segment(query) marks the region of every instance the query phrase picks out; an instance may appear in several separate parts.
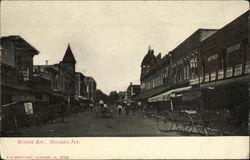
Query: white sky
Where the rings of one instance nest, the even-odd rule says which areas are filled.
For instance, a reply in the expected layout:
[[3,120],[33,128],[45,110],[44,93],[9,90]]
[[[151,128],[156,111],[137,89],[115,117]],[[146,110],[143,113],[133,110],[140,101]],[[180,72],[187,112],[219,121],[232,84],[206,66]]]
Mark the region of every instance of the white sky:
[[80,71],[85,75],[94,77],[97,82],[97,87],[107,94],[112,90],[122,91],[126,89],[130,82],[139,84],[140,74],[140,64],[147,51],[149,44],[155,51],[155,55],[160,52],[164,55],[174,48],[191,34],[199,28],[212,28],[217,29],[222,27],[242,14],[249,9],[249,5],[247,1],[207,1],[203,2],[199,1],[186,2],[182,1],[163,1],[165,2],[153,1],[150,2],[142,1],[99,2],[95,1],[84,2],[76,1],[56,1],[52,2],[30,1],[5,1],[1,3],[1,36],[14,35],[20,35],[38,50],[40,54],[34,58],[34,64],[45,64],[45,60],[49,60],[49,64],[57,63],[61,61],[66,50],[68,42],[70,44],[77,62],[76,67],[76,71]]

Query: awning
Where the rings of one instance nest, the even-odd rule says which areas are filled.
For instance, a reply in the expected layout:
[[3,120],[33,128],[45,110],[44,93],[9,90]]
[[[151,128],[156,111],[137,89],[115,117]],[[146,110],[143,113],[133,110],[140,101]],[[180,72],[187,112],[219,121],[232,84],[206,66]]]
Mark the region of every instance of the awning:
[[85,97],[81,96],[78,96],[74,98],[78,101],[85,101],[89,100]]
[[143,91],[145,92],[140,93],[136,99],[137,100],[142,100],[146,99],[145,100],[151,97],[162,93],[169,89],[169,86],[165,85],[162,86],[160,86],[149,90]]
[[215,81],[206,83],[201,83],[200,85],[200,89],[208,88],[221,87],[226,87],[231,85],[235,85],[238,84],[236,85],[245,84],[243,83],[248,84],[250,80],[250,74],[246,74],[248,75],[244,75],[236,77],[229,78]]
[[148,97],[148,102],[153,102],[162,101],[166,101],[170,100],[170,95],[176,92],[179,92],[189,90],[193,87],[192,86],[188,86],[188,87],[177,88],[172,90],[170,90],[166,92],[156,96],[149,98]]

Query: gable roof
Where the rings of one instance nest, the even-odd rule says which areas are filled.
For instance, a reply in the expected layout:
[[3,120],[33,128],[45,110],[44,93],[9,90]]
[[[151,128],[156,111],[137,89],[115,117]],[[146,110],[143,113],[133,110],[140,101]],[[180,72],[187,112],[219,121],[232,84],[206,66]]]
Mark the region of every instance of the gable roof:
[[34,55],[38,55],[39,53],[39,51],[35,48],[23,38],[21,36],[17,35],[12,35],[8,36],[5,36],[0,38],[1,44],[1,48],[3,48],[3,46],[4,42],[9,43],[11,43],[12,42],[14,46],[20,50],[25,50],[25,51],[30,53]]
[[63,58],[62,62],[67,63],[74,63],[75,65],[76,61],[73,54],[69,44],[68,43],[68,47]]

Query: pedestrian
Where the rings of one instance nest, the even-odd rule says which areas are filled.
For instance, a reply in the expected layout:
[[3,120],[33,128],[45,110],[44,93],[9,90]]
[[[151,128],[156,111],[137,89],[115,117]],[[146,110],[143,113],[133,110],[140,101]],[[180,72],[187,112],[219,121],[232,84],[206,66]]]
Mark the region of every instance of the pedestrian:
[[118,114],[121,115],[122,109],[122,107],[119,103],[117,108],[118,110]]
[[105,105],[103,106],[105,111],[108,111],[108,105],[107,104],[103,104]]
[[60,109],[61,117],[61,122],[64,122],[64,120],[66,112],[66,105],[63,101],[61,104],[61,111]]
[[126,115],[129,115],[130,103],[127,103],[127,105],[125,105],[125,111]]
[[92,111],[94,107],[94,106],[91,102],[90,107],[90,112],[92,112]]

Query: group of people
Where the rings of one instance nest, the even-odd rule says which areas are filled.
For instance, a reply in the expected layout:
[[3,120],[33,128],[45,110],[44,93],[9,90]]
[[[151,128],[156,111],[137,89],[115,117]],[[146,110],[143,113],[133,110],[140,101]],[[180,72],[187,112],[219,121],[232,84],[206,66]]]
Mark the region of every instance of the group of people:
[[118,103],[117,108],[119,116],[120,115],[122,114],[122,110],[126,111],[125,112],[125,115],[129,115],[130,113],[135,114],[136,111],[140,110],[141,106],[140,108],[141,104],[140,103],[138,104],[132,104],[128,103],[122,104],[123,103]]
[[[130,107],[129,103],[128,105],[122,105],[122,103],[117,103],[116,105],[117,107],[118,115],[121,115],[124,109],[126,115],[129,115]],[[113,110],[109,107],[111,106],[109,106],[101,100],[99,102],[99,107],[103,108],[102,109],[102,110],[106,111],[110,110],[111,111]]]

